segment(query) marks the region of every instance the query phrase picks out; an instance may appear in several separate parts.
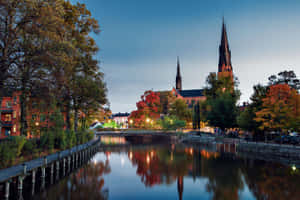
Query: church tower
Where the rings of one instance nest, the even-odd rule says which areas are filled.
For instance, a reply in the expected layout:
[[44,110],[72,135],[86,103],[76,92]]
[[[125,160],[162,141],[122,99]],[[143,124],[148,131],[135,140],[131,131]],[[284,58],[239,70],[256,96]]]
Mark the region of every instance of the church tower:
[[177,68],[176,83],[176,89],[178,90],[182,90],[182,80],[180,72],[180,68],[179,57],[177,57]]
[[219,57],[218,74],[218,78],[221,77],[231,77],[233,80],[233,73],[231,61],[231,52],[229,48],[228,40],[227,35],[225,23],[223,17],[222,32],[221,39],[221,43],[219,47]]

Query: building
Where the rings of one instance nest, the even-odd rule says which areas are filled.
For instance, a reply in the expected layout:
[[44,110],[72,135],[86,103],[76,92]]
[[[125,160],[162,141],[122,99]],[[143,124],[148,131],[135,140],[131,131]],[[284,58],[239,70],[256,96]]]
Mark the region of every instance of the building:
[[[174,86],[170,92],[170,90],[164,91],[156,91],[160,96],[162,108],[162,116],[168,113],[169,99],[170,97],[174,97],[178,99],[181,99],[185,101],[189,108],[193,109],[193,113],[194,112],[198,113],[200,108],[198,103],[207,99],[204,93],[204,89],[184,89],[183,84],[183,79],[181,75],[181,67],[179,57],[177,57],[177,64],[176,68],[177,70],[175,82],[175,88]],[[219,60],[218,65],[217,78],[230,77],[232,84],[233,82],[233,70],[231,60],[231,52],[229,46],[225,22],[223,18],[221,34],[221,39],[219,47]],[[200,119],[196,118],[198,119],[193,119],[193,128],[200,128]]]
[[122,128],[128,128],[128,118],[130,114],[128,113],[119,113],[121,112],[114,114],[112,115],[112,119]]
[[[11,96],[2,97],[0,100],[0,113],[1,117],[0,124],[0,140],[9,136],[17,136],[21,135],[20,129],[21,127],[21,104],[20,100],[21,92],[19,91],[14,91]],[[46,102],[38,99],[33,96],[27,99],[26,111],[27,131],[27,136],[30,137],[35,134],[39,135],[39,131],[44,128],[47,128],[51,126],[50,116],[53,112],[53,108]],[[63,118],[66,122],[66,115],[67,114],[63,113]],[[80,116],[82,115],[80,112]]]
[[230,52],[228,41],[226,27],[224,22],[224,18],[223,17],[222,32],[221,39],[221,43],[219,47],[219,56],[218,73],[218,77],[231,77],[233,81],[233,70],[231,62],[231,50]]
[[8,136],[15,136],[20,135],[20,117],[21,113],[20,98],[20,92],[15,92],[9,97],[3,97],[1,101],[1,105],[0,112],[1,116],[0,125],[1,132],[0,133],[0,139],[4,138]]
[[[233,79],[233,71],[231,61],[231,50],[230,52],[228,41],[226,27],[223,19],[221,38],[221,42],[219,48],[219,57],[218,72],[217,74],[218,78],[223,77],[231,77],[232,81]],[[180,64],[178,56],[177,58],[177,72],[176,77],[175,88],[172,89],[172,94],[177,97],[177,98],[182,99],[188,104],[191,109],[197,102],[206,100],[203,89],[196,89],[184,90],[183,88],[182,79],[180,71]]]

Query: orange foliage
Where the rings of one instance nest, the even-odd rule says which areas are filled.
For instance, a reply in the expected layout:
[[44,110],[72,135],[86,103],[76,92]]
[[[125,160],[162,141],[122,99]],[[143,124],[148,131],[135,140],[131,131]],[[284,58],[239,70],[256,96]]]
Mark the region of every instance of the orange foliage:
[[146,91],[141,97],[141,101],[137,102],[136,107],[137,105],[137,109],[136,111],[132,111],[130,117],[129,115],[129,120],[133,120],[133,126],[136,127],[142,128],[146,127],[150,127],[151,123],[147,124],[146,119],[153,120],[157,120],[160,116],[161,107],[159,94],[152,91]]
[[293,89],[287,84],[279,84],[270,86],[266,96],[263,100],[263,109],[257,112],[256,111],[256,116],[255,121],[262,122],[261,129],[263,130],[267,129],[271,130],[294,129],[298,129],[300,125],[299,121],[300,113],[300,96],[297,91]]

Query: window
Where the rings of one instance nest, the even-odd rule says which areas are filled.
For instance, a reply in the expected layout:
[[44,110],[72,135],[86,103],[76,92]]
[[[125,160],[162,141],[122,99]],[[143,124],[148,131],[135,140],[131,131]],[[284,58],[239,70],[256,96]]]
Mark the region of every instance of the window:
[[43,122],[47,119],[46,118],[45,114],[41,114],[40,117],[40,121]]
[[11,108],[11,102],[9,101],[6,102],[6,107],[9,108]]
[[13,117],[15,120],[16,116],[16,111],[13,111]]
[[32,120],[35,120],[37,116],[35,115],[37,114],[33,114],[32,116]]
[[12,121],[11,118],[11,114],[5,114],[4,119],[5,122],[9,122]]
[[13,132],[16,133],[16,125],[13,125]]

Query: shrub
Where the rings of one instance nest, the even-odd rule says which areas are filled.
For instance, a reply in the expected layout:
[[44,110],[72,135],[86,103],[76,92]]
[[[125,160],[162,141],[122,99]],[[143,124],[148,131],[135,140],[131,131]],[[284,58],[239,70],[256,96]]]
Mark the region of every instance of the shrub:
[[24,145],[22,153],[25,155],[33,154],[37,152],[38,151],[37,144],[37,140],[35,139],[30,139],[32,140],[27,140],[25,144]]
[[72,131],[67,131],[66,134],[66,142],[67,148],[71,148],[76,145],[76,137],[75,132],[71,130]]
[[92,131],[88,131],[87,130],[83,131],[78,131],[76,135],[77,140],[77,144],[82,144],[87,142],[91,140],[94,136],[94,135]]
[[62,132],[58,132],[53,135],[55,135],[54,144],[55,144],[54,147],[58,149],[65,149],[67,146],[66,136],[65,131],[60,131]]
[[11,141],[8,141],[0,143],[0,168],[2,168],[8,166],[13,163],[16,157],[16,149],[14,143]]
[[186,122],[184,120],[180,120],[174,116],[169,116],[171,117],[166,117],[162,120],[160,120],[161,127],[164,129],[170,130],[174,130],[180,128],[182,128],[186,126]]
[[12,143],[13,141],[16,151],[16,156],[19,157],[21,155],[23,147],[26,142],[26,138],[23,136],[16,136],[12,138]]
[[54,138],[55,140],[53,132],[49,131],[48,131],[44,133],[43,133],[40,139],[40,147],[43,149],[53,150],[54,146]]

